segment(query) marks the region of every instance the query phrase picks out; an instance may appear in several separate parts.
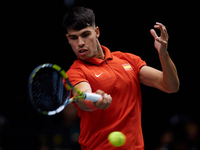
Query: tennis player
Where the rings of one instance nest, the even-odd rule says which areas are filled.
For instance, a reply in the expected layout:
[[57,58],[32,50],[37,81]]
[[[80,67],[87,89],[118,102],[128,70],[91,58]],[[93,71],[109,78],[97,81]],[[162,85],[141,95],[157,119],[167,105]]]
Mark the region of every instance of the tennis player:
[[[78,114],[81,119],[80,127],[81,131],[79,138],[79,142],[83,150],[143,150],[144,146],[143,135],[141,125],[141,94],[140,83],[153,87],[168,93],[178,92],[179,86],[179,80],[176,68],[167,51],[168,41],[168,34],[166,28],[163,24],[157,22],[154,28],[161,30],[161,36],[157,35],[154,29],[151,29],[150,32],[155,40],[154,44],[159,55],[162,71],[160,71],[149,66],[139,57],[133,54],[120,52],[121,51],[112,52],[106,47],[100,44],[99,40],[100,32],[99,28],[95,23],[95,16],[92,10],[84,7],[76,7],[64,16],[63,24],[67,32],[66,36],[70,45],[78,58],[73,64],[67,72],[67,73],[72,84],[78,89],[84,92],[95,92],[103,97],[96,102],[85,101],[80,99],[74,103],[75,106],[78,110]],[[114,147],[107,140],[108,134],[114,131],[120,131],[124,133],[126,137],[126,143],[121,147]]]

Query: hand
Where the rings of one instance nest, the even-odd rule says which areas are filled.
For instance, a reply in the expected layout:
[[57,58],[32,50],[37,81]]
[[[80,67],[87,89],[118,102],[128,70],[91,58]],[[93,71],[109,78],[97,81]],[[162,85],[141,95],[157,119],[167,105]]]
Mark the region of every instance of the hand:
[[154,45],[157,50],[159,54],[162,54],[167,52],[168,42],[168,38],[169,38],[166,27],[162,24],[157,22],[156,21],[156,25],[154,25],[155,30],[156,29],[160,29],[161,33],[160,37],[159,38],[154,29],[151,29],[150,32],[154,38],[155,40]]
[[97,101],[98,102],[93,102],[93,103],[96,108],[103,109],[107,109],[110,105],[112,101],[112,97],[109,95],[108,95],[104,92],[100,90],[98,90],[97,89],[96,94],[100,94],[102,97],[103,98]]

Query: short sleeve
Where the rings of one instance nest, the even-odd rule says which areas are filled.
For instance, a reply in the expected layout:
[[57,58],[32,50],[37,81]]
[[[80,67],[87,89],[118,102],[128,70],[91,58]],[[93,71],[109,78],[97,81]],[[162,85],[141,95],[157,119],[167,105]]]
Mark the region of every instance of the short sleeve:
[[144,61],[138,56],[133,54],[127,53],[124,54],[129,56],[127,56],[129,59],[129,63],[130,61],[131,65],[133,65],[138,72],[139,72],[142,67],[147,65],[145,61]]
[[67,73],[68,78],[72,85],[76,85],[81,82],[88,82],[83,71],[81,69],[77,68],[71,68],[67,71],[66,75]]

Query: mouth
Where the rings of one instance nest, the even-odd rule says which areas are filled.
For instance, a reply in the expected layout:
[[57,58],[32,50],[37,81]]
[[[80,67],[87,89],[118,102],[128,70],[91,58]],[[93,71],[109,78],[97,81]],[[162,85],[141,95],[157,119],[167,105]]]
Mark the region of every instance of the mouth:
[[79,55],[83,56],[84,55],[85,55],[88,50],[86,49],[79,49],[78,53],[79,51]]

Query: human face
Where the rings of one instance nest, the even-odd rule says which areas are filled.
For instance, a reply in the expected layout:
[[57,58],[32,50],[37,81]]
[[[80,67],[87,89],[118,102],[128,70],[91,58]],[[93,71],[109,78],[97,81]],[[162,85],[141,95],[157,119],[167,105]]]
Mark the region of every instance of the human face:
[[78,57],[82,60],[86,60],[93,57],[97,57],[98,56],[100,52],[98,50],[98,42],[97,42],[99,35],[99,29],[97,26],[96,28],[91,26],[92,27],[87,27],[81,30],[69,30],[67,35],[66,36],[74,52],[77,56]]

